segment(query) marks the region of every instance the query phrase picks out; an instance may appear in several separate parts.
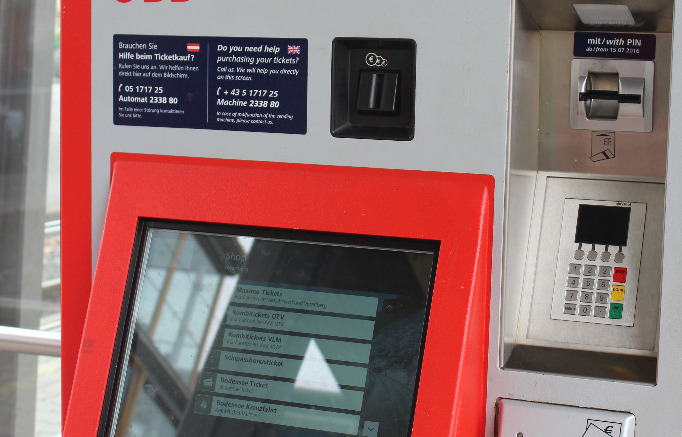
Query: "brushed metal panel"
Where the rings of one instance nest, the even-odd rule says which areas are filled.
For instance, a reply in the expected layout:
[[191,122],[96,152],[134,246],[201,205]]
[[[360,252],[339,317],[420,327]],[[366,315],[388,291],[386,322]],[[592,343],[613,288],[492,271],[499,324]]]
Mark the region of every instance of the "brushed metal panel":
[[631,413],[592,409],[508,399],[499,399],[498,404],[498,413],[497,417],[498,431],[497,437],[626,437],[634,437],[636,417]]
[[[659,316],[664,184],[633,182],[547,177],[545,190],[537,190],[536,203],[541,210],[540,222],[534,221],[531,238],[537,238],[537,253],[530,252],[526,271],[527,277],[519,331],[519,342],[544,345],[553,344],[564,348],[639,355],[655,355],[657,350],[657,337]],[[555,283],[555,272],[558,260],[566,262],[566,256],[559,253],[562,239],[562,221],[565,199],[581,199],[606,200],[641,203],[646,204],[646,216],[644,226],[637,304],[634,316],[634,326],[619,326],[550,319]]]

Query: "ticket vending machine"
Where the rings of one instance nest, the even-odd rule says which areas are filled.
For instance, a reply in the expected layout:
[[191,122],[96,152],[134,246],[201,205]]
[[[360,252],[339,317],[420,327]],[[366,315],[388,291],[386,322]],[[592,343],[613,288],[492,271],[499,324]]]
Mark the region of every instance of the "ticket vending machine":
[[[271,223],[256,215],[238,223],[226,213],[196,217],[161,208],[184,204],[170,192],[146,191],[145,180],[162,181],[188,194],[200,208],[214,208],[202,193],[211,191],[207,168],[229,168],[236,161],[305,164],[324,174],[347,174],[320,184],[342,184],[359,167],[366,186],[373,186],[387,168],[409,181],[413,174],[485,174],[494,178],[489,304],[470,313],[489,322],[474,325],[488,340],[433,350],[434,356],[454,364],[453,355],[487,347],[487,365],[476,361],[487,385],[485,407],[465,420],[482,428],[470,428],[456,416],[436,434],[421,427],[420,414],[446,415],[468,377],[443,363],[443,376],[431,385],[426,374],[406,376],[418,388],[406,435],[484,435],[488,437],[679,435],[682,431],[679,357],[682,303],[675,293],[680,256],[682,211],[675,197],[682,187],[680,80],[680,43],[672,34],[681,17],[672,0],[605,2],[486,0],[474,4],[396,2],[325,4],[306,0],[287,4],[264,1],[228,5],[216,0],[109,0],[84,4],[63,0],[63,141],[62,152],[63,354],[65,432],[93,433],[79,413],[93,393],[83,380],[98,373],[98,404],[87,408],[110,431],[119,423],[133,424],[161,411],[178,418],[178,399],[197,401],[192,390],[170,399],[146,384],[137,362],[160,370],[164,381],[182,382],[149,347],[174,323],[153,319],[143,290],[133,301],[145,327],[137,333],[125,319],[135,275],[149,285],[153,269],[207,274],[212,253],[234,254],[227,264],[230,269],[277,269],[276,264],[244,265],[244,247],[267,246],[269,240],[293,240],[303,254],[320,245],[316,232],[330,232],[329,248],[349,245],[336,234],[365,235],[352,243],[372,254],[386,253],[381,236],[409,240],[407,245],[390,246],[406,257],[420,281],[428,279],[412,260],[413,240],[439,240],[438,267],[448,269],[439,238],[420,238],[417,223],[387,217],[382,224],[402,223],[400,231],[299,227],[295,221]],[[211,351],[236,348],[208,341],[195,359],[212,364],[183,385],[193,388],[207,380],[206,405],[231,397],[217,388],[217,375],[230,374],[232,388],[257,363],[241,361],[227,372]],[[111,205],[130,210],[124,240],[143,257],[111,250]],[[283,197],[311,212],[316,204],[340,214],[351,201],[328,202],[334,193],[294,201],[282,183]],[[441,325],[433,311],[455,311],[437,304],[435,287],[425,319],[426,345]],[[118,268],[119,285],[92,279],[101,242],[103,248],[96,269]],[[190,261],[183,248],[162,256],[159,247],[181,241],[206,253]],[[356,430],[326,430],[342,435],[373,435],[373,421],[360,414]],[[243,290],[254,284],[282,292],[262,277],[245,275],[235,283]],[[302,284],[292,281],[283,290],[327,293],[328,284]],[[199,424],[173,419],[158,432],[168,436]],[[225,313],[205,312],[204,333],[215,333]],[[264,188],[217,177],[245,197]],[[93,343],[92,326],[107,328],[106,354]],[[147,243],[134,245],[138,219],[157,219],[142,226]],[[268,436],[273,427],[241,423],[244,431]],[[165,351],[179,359],[184,347],[180,337]],[[447,403],[429,395],[437,386],[451,391]],[[368,281],[363,298],[385,299]],[[115,310],[98,325],[98,311],[110,303]],[[140,410],[127,406],[128,393],[147,406]],[[344,416],[349,404],[320,407]],[[338,313],[359,320],[370,317],[352,310]],[[212,309],[221,298],[217,291],[203,307]],[[343,283],[341,295],[357,296],[357,290]],[[259,353],[241,352],[232,358],[250,360]],[[270,316],[268,305],[256,304],[257,311]],[[302,418],[295,428],[305,435],[306,423]],[[310,347],[293,354],[302,362]],[[334,366],[360,362],[330,360]],[[196,289],[213,289],[208,279]],[[120,201],[123,192],[138,203]],[[248,175],[263,174],[249,164]],[[274,173],[297,171],[284,165]],[[341,390],[357,391],[350,381]],[[110,186],[112,197],[104,226]],[[261,233],[270,226],[280,234]],[[470,190],[464,184],[451,191]]]

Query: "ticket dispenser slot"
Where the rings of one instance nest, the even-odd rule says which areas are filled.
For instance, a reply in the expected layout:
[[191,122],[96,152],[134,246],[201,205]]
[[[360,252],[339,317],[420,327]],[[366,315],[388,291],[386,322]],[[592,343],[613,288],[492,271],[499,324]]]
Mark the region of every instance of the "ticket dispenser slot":
[[513,399],[500,399],[497,403],[498,410],[497,423],[497,437],[573,437],[577,436],[588,437],[634,437],[636,419],[633,414],[624,412],[611,411],[535,402],[522,401]]
[[[558,1],[542,2],[520,0],[515,3],[515,24],[512,54],[510,131],[505,236],[501,361],[502,368],[587,377],[656,383],[661,282],[661,267],[667,146],[671,35],[671,1],[661,6],[657,14],[647,15],[633,2],[598,9],[606,16],[585,17],[585,7]],[[632,14],[631,20],[609,22],[615,12]]]

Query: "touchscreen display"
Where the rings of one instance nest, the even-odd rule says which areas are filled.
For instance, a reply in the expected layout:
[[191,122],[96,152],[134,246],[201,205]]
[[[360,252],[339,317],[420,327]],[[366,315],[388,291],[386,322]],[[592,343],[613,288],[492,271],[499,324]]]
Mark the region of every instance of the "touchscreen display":
[[204,225],[154,222],[143,225],[134,274],[127,291],[107,395],[100,428],[101,436],[304,437],[410,437],[438,247],[436,242]]

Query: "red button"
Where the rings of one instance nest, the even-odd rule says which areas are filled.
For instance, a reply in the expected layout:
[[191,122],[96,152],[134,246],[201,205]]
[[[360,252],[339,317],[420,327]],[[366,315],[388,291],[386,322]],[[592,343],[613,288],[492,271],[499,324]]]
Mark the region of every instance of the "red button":
[[616,282],[621,283],[625,283],[626,281],[627,272],[627,268],[617,267],[614,270],[613,281]]

